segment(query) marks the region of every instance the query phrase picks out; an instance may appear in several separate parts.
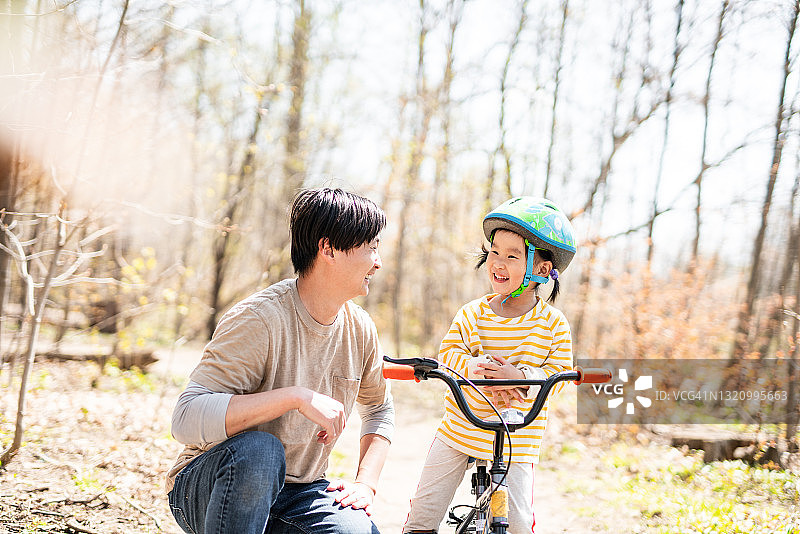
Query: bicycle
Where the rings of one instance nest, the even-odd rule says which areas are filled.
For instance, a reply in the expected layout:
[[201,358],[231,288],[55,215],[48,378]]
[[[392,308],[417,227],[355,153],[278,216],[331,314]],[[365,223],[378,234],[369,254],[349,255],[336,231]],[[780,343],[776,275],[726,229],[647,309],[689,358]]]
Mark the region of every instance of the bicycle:
[[[470,422],[477,427],[495,433],[491,466],[487,474],[485,461],[476,460],[476,469],[472,476],[472,493],[476,495],[476,505],[458,505],[451,507],[449,514],[450,523],[456,526],[456,534],[505,534],[508,527],[508,490],[505,480],[508,469],[503,457],[506,434],[509,440],[509,463],[511,458],[511,433],[532,423],[540,413],[552,388],[559,382],[572,381],[577,385],[584,383],[605,383],[612,379],[611,371],[604,369],[583,369],[577,366],[574,370],[559,372],[543,380],[515,380],[483,379],[469,380],[434,359],[426,358],[416,358],[396,359],[384,356],[385,363],[383,373],[385,378],[403,380],[425,380],[431,378],[443,380],[453,394],[456,404]],[[540,386],[533,404],[527,414],[504,414],[494,409],[500,421],[491,421],[480,419],[472,412],[461,390],[463,386],[472,387],[482,395],[477,386]],[[454,511],[465,506],[470,508],[468,513],[460,517]],[[461,378],[457,380],[439,368],[443,367]]]

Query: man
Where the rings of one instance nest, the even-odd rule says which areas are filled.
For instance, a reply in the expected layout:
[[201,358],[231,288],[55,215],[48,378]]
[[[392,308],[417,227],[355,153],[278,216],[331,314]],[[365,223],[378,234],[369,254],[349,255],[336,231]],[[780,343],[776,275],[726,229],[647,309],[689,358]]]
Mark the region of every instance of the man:
[[[368,516],[394,427],[394,411],[388,385],[382,376],[382,355],[375,327],[367,313],[349,300],[368,293],[371,276],[382,266],[377,245],[386,220],[383,211],[368,199],[337,189],[322,188],[302,191],[294,201],[290,214],[291,259],[298,278],[283,280],[237,303],[220,321],[173,413],[172,434],[186,446],[168,476],[167,487],[172,513],[185,532],[242,534],[313,533],[361,534],[379,532]],[[329,483],[323,477],[333,447],[355,402],[362,418],[359,463],[354,482]]]

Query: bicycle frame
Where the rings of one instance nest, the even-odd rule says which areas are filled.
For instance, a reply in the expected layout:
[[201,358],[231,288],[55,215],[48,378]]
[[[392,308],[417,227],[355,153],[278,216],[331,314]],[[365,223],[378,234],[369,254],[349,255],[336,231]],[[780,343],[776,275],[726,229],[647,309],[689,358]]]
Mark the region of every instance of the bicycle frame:
[[[478,428],[495,432],[492,460],[488,480],[478,467],[473,477],[473,489],[476,495],[476,505],[462,519],[455,516],[451,510],[450,517],[459,522],[455,534],[465,534],[477,530],[469,530],[476,521],[484,523],[481,533],[505,534],[508,527],[508,489],[505,481],[507,469],[503,456],[505,435],[532,423],[542,410],[551,390],[559,382],[572,380],[575,384],[588,383],[603,383],[611,380],[611,373],[606,369],[583,369],[579,367],[573,370],[556,373],[545,379],[522,380],[481,379],[468,381],[454,378],[439,368],[439,361],[427,358],[394,359],[384,355],[384,360],[394,366],[385,366],[383,373],[386,378],[423,380],[433,378],[443,381],[449,388],[457,405],[469,422]],[[540,386],[533,404],[521,423],[494,422],[480,419],[472,412],[461,389],[465,386]]]

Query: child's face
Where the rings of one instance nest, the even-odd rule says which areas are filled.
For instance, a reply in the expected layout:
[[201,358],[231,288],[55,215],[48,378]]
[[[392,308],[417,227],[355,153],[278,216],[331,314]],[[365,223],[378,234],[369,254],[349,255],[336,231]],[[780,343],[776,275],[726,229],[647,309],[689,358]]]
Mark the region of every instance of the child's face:
[[523,281],[527,265],[526,251],[527,247],[522,237],[515,233],[505,230],[496,230],[487,259],[487,270],[493,291],[500,294],[507,295],[519,288]]

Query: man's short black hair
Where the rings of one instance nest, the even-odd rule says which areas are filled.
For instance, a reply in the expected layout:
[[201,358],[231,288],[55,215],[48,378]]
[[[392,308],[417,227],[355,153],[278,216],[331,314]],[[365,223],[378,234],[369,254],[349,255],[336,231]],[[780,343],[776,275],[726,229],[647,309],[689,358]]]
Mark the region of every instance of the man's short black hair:
[[291,259],[295,272],[301,276],[308,273],[317,255],[319,239],[328,239],[330,246],[338,250],[348,251],[375,239],[386,225],[385,213],[371,200],[338,188],[333,189],[325,187],[305,190],[299,193],[292,205],[290,219],[291,249]]

